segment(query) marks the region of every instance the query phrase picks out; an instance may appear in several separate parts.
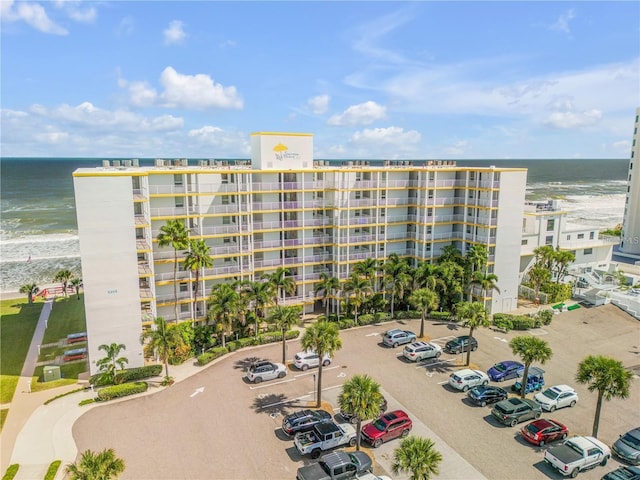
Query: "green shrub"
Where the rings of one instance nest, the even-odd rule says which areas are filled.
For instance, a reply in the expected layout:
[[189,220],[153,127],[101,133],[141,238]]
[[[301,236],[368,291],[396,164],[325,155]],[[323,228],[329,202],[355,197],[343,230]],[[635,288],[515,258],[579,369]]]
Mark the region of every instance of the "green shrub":
[[358,324],[361,325],[369,325],[375,322],[375,318],[373,314],[363,314],[358,317]]
[[85,399],[79,402],[79,406],[82,406],[93,403],[95,402],[95,398],[88,398],[90,399]]
[[515,315],[511,318],[512,330],[526,330],[537,327],[536,323],[535,318],[530,317],[521,315]]
[[553,283],[549,282],[541,286],[540,290],[548,295],[547,300],[550,303],[560,302],[571,298],[572,294],[572,286],[569,284],[561,284]]
[[[259,344],[265,344],[278,342],[282,341],[282,332],[266,332],[259,335]],[[301,332],[298,330],[291,330],[285,333],[285,340],[289,340],[297,338]]]
[[391,315],[390,313],[384,312],[379,312],[375,313],[375,323],[388,321],[392,320]]
[[11,480],[15,477],[17,473],[19,468],[19,464],[11,464],[7,469],[3,477],[2,476],[2,480]]
[[545,309],[547,310],[543,310],[538,313],[538,317],[543,325],[549,325],[551,322],[553,318],[554,314],[552,310],[550,309]]
[[61,394],[49,399],[44,402],[44,405],[46,405],[57,399],[74,393],[79,392],[84,390],[84,388],[78,388],[65,393]]
[[447,321],[451,319],[451,313],[446,311],[432,311],[434,312],[430,312],[429,317],[435,320],[443,321]]
[[99,401],[105,401],[134,394],[145,392],[149,385],[145,382],[131,382],[133,383],[128,383],[106,387],[99,390],[97,395]]
[[219,347],[215,347],[210,349],[197,357],[197,361],[198,365],[203,366],[220,357],[224,355],[228,352],[227,348]]
[[397,319],[421,319],[421,313],[417,311],[413,310],[407,310],[409,311],[401,310],[399,311],[395,311],[394,314],[394,318]]
[[511,321],[506,314],[496,313],[493,317],[493,325],[497,328],[504,331],[510,331],[513,327]]
[[346,329],[351,328],[355,326],[355,319],[345,318],[341,319],[338,323],[339,328],[342,329]]
[[[129,381],[142,379],[160,375],[163,366],[159,364],[141,367],[131,368],[120,370],[116,373],[114,383],[117,384],[125,383]],[[107,385],[101,377],[101,373],[92,375],[89,380],[90,384],[98,387]]]
[[44,480],[54,480],[57,472],[60,466],[61,462],[60,460],[56,460],[51,463],[46,474],[45,475]]

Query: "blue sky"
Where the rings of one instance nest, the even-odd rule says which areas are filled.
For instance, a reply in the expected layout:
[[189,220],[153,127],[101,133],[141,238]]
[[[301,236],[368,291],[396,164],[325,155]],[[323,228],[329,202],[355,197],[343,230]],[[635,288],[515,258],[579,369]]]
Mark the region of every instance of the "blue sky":
[[640,103],[640,2],[481,2],[442,1],[436,2],[281,2],[21,1],[1,0],[1,156],[246,158],[249,154],[249,134],[257,131],[314,133],[315,158],[454,159],[560,158],[629,158],[635,109]]

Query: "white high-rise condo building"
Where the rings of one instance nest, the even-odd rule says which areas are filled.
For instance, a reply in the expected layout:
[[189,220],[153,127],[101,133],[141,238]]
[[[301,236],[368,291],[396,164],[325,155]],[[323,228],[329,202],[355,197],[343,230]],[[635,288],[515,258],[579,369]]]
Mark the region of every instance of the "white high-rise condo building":
[[621,253],[630,255],[640,259],[640,174],[639,170],[640,144],[640,108],[637,108],[635,119],[630,161],[629,163],[627,192],[626,196],[620,247]]
[[[204,321],[205,299],[216,282],[257,279],[285,266],[296,283],[296,293],[285,298],[286,303],[303,305],[307,313],[321,306],[313,291],[322,272],[346,281],[355,262],[368,258],[385,259],[393,252],[412,261],[438,259],[444,247],[454,244],[464,255],[473,245],[484,245],[489,253],[488,271],[497,275],[499,289],[485,293],[485,303],[493,313],[516,310],[526,178],[526,168],[459,167],[450,161],[430,161],[417,164],[407,161],[353,161],[331,162],[314,160],[312,134],[278,133],[254,133],[251,138],[251,161],[201,160],[190,166],[187,160],[155,160],[155,166],[141,167],[136,160],[104,162],[101,168],[81,168],[73,173],[79,233],[91,372],[96,372],[95,360],[102,356],[97,346],[114,342],[126,344],[130,368],[144,364],[140,334],[158,315],[169,321]],[[178,319],[175,313],[174,278],[174,249],[159,246],[156,238],[165,222],[176,219],[185,222],[191,239],[204,239],[209,247],[214,265],[199,272],[198,302],[194,302],[195,273],[184,268],[185,251],[178,251],[177,291]]]

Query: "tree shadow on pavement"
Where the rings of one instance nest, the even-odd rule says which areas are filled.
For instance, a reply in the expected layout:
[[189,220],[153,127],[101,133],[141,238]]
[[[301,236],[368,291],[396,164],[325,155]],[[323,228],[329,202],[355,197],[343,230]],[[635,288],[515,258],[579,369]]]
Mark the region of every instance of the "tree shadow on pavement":
[[255,357],[245,357],[244,359],[240,359],[235,362],[233,368],[243,370],[241,371],[246,371],[249,366],[253,363],[257,362],[265,359],[258,357],[253,356]]
[[289,400],[287,396],[283,394],[267,394],[269,395],[260,396],[255,399],[252,406],[256,413],[265,413],[270,415],[275,414],[279,414],[283,416],[289,413],[289,410],[300,408],[300,409],[309,408],[307,403],[298,399],[291,399]]

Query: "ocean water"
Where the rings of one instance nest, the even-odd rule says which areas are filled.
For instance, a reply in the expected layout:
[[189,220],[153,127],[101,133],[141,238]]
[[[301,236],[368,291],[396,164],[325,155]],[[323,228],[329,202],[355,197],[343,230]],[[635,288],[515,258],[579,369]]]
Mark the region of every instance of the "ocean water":
[[[80,263],[72,175],[76,168],[101,166],[101,159],[54,159],[4,158],[0,160],[0,292],[15,292],[24,284],[34,282],[41,286],[51,284],[56,271],[66,268],[80,275]],[[528,167],[527,200],[558,199],[566,210],[570,221],[607,228],[621,223],[624,209],[628,160],[461,160],[456,163],[462,166]],[[140,159],[140,166],[153,165],[153,159]],[[190,165],[197,164],[197,160],[190,160]]]

